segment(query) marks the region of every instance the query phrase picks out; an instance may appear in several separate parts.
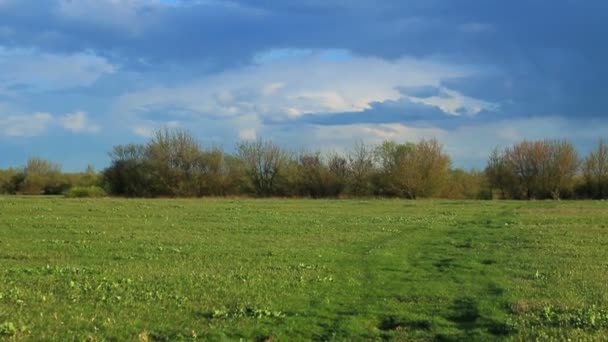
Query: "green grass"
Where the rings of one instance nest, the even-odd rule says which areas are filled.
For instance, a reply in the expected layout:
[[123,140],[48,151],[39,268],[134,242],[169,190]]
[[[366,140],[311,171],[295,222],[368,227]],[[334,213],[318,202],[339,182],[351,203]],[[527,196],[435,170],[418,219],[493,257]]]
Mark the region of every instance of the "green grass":
[[608,340],[608,202],[490,202],[359,200],[346,201],[280,200],[147,200],[36,198],[0,197],[0,340],[240,340],[292,341],[297,340],[501,340]]

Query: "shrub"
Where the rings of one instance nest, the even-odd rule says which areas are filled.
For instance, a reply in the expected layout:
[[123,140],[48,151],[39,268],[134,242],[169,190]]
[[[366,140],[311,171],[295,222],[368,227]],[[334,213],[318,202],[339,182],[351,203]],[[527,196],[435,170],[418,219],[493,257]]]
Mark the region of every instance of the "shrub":
[[64,196],[70,198],[85,198],[89,197],[94,198],[104,197],[108,194],[100,187],[96,186],[77,186],[71,188],[65,192],[64,191]]

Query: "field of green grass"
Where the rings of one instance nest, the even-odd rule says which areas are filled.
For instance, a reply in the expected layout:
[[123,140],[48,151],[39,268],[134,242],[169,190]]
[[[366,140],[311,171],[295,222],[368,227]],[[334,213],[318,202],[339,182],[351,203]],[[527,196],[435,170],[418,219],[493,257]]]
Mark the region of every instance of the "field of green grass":
[[608,202],[485,202],[370,200],[155,200],[34,198],[0,197],[0,340],[72,340],[109,341],[238,340],[285,341],[308,340],[398,340],[405,341],[545,340],[608,341]]

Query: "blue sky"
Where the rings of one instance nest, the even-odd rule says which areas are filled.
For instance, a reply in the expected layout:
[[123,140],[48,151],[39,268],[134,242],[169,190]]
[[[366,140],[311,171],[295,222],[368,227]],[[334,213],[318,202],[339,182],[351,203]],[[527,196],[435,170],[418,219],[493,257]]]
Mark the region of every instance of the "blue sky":
[[266,138],[292,149],[342,150],[358,139],[375,144],[387,139],[403,142],[435,137],[442,142],[458,167],[482,167],[491,149],[525,139],[568,138],[584,152],[601,137],[608,138],[607,86],[608,66],[607,22],[608,2],[604,0],[290,0],[0,0],[0,167],[23,165],[29,156],[40,156],[62,163],[67,170],[78,170],[92,164],[99,169],[108,165],[107,151],[115,144],[144,141],[158,127],[184,127],[196,135],[204,145],[220,145],[229,150],[241,139]]

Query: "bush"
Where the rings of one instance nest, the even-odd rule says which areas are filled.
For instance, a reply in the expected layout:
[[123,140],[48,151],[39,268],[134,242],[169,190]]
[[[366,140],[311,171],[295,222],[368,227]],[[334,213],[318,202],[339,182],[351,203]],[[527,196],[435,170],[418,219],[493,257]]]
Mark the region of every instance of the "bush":
[[89,186],[85,187],[81,186],[77,186],[71,188],[64,193],[64,196],[70,198],[88,198],[86,197],[95,198],[104,197],[108,194],[100,187],[96,186]]

